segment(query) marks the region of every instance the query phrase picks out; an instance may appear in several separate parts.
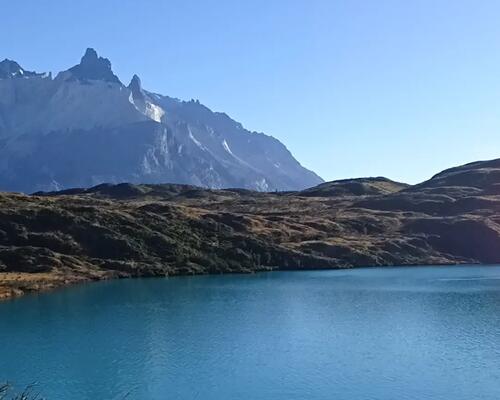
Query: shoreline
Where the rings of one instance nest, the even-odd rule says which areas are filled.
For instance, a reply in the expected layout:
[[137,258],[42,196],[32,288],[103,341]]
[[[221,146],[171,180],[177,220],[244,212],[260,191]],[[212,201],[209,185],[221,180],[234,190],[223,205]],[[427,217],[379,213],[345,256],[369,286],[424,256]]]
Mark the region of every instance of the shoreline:
[[319,270],[427,265],[500,264],[500,159],[451,168],[420,184],[403,188],[373,178],[331,182],[306,190],[281,194],[232,189],[218,190],[171,184],[146,185],[120,184],[34,195],[0,193],[0,297],[5,299],[87,281],[120,278],[257,272],[264,270]]
[[267,272],[302,272],[325,271],[333,271],[359,269],[384,269],[399,268],[426,267],[430,268],[435,267],[456,267],[460,266],[481,267],[496,266],[499,264],[488,264],[466,262],[462,263],[424,264],[388,265],[342,267],[336,268],[310,268],[294,269],[264,268],[257,270],[247,270],[218,273],[191,273],[187,274],[183,273],[166,275],[150,276],[146,275],[142,276],[126,276],[110,271],[91,276],[81,276],[73,274],[61,274],[60,272],[46,273],[0,272],[0,302],[5,302],[29,295],[34,294],[49,292],[78,285],[111,280],[128,279],[137,279],[170,278],[200,276],[223,275],[248,275]]

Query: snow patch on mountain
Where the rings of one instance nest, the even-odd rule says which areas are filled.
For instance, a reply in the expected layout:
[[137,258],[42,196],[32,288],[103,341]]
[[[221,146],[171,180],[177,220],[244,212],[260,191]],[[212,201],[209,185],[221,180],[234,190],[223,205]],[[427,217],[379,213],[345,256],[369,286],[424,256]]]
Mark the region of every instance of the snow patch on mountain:
[[201,143],[201,142],[196,139],[193,134],[190,128],[188,126],[189,137],[201,150],[205,151],[207,150]]
[[225,139],[222,141],[222,145],[225,150],[231,155],[234,156],[234,155],[231,150],[228,144],[227,145],[227,141]]

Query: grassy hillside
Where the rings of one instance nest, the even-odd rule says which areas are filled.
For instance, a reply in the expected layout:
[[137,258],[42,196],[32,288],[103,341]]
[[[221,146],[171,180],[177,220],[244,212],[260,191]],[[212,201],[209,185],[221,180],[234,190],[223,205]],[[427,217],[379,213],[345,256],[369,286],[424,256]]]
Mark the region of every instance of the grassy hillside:
[[209,190],[183,185],[102,185],[87,190],[79,189],[56,193],[40,193],[31,196],[9,193],[0,193],[0,298],[85,281],[123,277],[240,272],[281,269],[347,268],[361,266],[474,263],[500,263],[500,159],[447,170],[422,184],[411,187],[381,178],[370,178],[332,182],[301,192],[261,193],[244,190]]

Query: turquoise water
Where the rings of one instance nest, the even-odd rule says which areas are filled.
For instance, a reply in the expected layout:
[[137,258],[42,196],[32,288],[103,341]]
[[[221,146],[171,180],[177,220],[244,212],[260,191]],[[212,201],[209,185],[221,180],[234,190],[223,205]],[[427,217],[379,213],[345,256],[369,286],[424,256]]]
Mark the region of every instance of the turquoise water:
[[500,399],[500,267],[475,267],[437,267],[270,273],[266,274],[113,281],[85,285],[0,303],[0,381],[9,380],[20,386],[36,381],[38,390],[48,399],[80,400],[133,399],[267,400],[318,399],[443,400]]

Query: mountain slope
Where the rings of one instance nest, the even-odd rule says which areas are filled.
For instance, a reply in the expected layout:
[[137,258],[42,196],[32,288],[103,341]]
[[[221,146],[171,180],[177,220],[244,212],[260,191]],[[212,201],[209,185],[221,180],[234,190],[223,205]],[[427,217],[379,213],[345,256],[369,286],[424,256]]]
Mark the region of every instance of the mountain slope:
[[[264,193],[240,189],[212,190],[186,185],[158,185],[108,184],[86,189],[75,189],[53,193],[41,193],[31,196],[9,193],[0,194],[0,297],[28,291],[37,290],[88,280],[122,277],[257,271],[275,269],[347,268],[361,266],[374,266],[476,263],[500,263],[500,195],[490,192],[491,185],[500,185],[500,166],[497,161],[477,164],[460,170],[477,175],[487,168],[493,180],[472,181],[466,187],[461,180],[454,187],[448,182],[433,182],[435,192],[421,186],[407,188],[388,194],[325,194],[317,188],[306,192]],[[360,181],[378,184],[392,181],[375,178]],[[390,183],[392,189],[402,189],[397,185]]]
[[302,191],[300,195],[314,197],[347,196],[380,195],[394,193],[402,190],[408,187],[409,185],[403,183],[397,182],[381,177],[374,177],[372,178],[363,178],[339,180],[325,183],[319,185]]
[[135,75],[126,87],[112,71],[110,61],[98,55],[93,49],[88,49],[78,65],[60,73],[54,79],[49,75],[25,71],[17,63],[7,60],[0,64],[0,189],[27,192],[91,186],[104,182],[161,183],[169,182],[190,184],[213,188],[236,187],[265,191],[302,189],[322,182],[321,178],[301,166],[281,142],[269,136],[245,130],[241,125],[222,113],[216,113],[196,101],[186,102],[149,92],[143,89],[139,78]]
[[415,186],[410,190],[437,190],[444,187],[459,187],[471,191],[480,191],[500,195],[500,158],[494,160],[474,162],[457,167],[445,170],[434,176],[429,180]]

